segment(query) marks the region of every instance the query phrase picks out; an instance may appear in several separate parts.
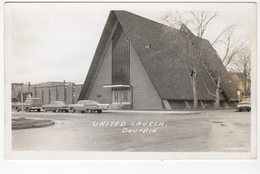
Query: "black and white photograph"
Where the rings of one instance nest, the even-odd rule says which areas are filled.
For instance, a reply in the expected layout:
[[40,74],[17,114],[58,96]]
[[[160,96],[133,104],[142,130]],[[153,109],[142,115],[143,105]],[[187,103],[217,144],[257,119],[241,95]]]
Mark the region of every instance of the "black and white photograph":
[[5,153],[6,159],[159,159],[256,159],[256,93],[256,3],[127,3],[102,3],[22,2],[6,2],[4,18],[5,84]]

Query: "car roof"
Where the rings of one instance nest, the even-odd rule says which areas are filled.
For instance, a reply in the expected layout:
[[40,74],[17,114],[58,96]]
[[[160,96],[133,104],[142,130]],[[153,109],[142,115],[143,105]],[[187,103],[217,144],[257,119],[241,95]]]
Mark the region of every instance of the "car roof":
[[78,100],[81,101],[95,101],[93,100]]

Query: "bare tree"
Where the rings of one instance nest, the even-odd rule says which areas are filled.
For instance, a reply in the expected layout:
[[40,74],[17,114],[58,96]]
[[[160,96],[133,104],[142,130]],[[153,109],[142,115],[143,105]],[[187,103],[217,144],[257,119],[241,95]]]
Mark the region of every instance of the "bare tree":
[[224,29],[223,28],[222,32],[220,32],[212,43],[211,43],[213,47],[217,42],[221,41],[220,40],[227,32],[232,33],[233,30],[234,32],[234,29],[238,26],[238,22],[237,24],[233,24],[228,26]]
[[[208,12],[204,11],[195,11],[181,12],[177,11],[174,13],[168,13],[161,18],[165,21],[172,27],[177,29],[184,25],[188,26],[195,32],[198,37],[202,37],[207,29],[208,25],[217,17],[217,13]],[[218,45],[222,45],[223,55],[218,57],[222,58],[221,59],[226,71],[227,66],[229,65],[232,60],[244,45],[245,41],[241,42],[233,40],[234,32],[239,23],[237,23],[230,25],[223,29],[216,37],[211,44],[214,46]],[[209,95],[215,98],[215,108],[219,108],[220,102],[220,98],[221,86],[225,83],[230,83],[230,81],[226,82],[222,82],[223,76],[223,72],[219,70],[219,67],[213,67],[217,77],[215,94],[211,93],[207,88]],[[193,68],[189,68],[189,73],[192,71],[196,76],[192,76],[192,82],[194,97],[194,107],[196,107],[197,100],[196,96],[196,77],[198,74],[198,68],[197,63],[193,64]],[[201,55],[197,51],[196,56],[199,57],[198,62],[201,62]]]
[[[189,28],[192,28],[198,37],[202,37],[204,34],[209,24],[213,19],[217,17],[217,13],[213,13],[204,11],[193,11],[181,12],[177,11],[173,14],[172,12],[167,13],[166,15],[162,17],[162,20],[166,21],[172,28],[176,28],[184,31],[184,33],[186,29],[186,39],[187,47],[186,45],[187,50],[187,54],[188,56],[191,51],[195,54],[196,59],[195,59],[191,57],[186,57],[187,60],[185,62],[187,69],[186,69],[189,74],[191,81],[193,96],[193,108],[196,109],[198,108],[197,86],[197,78],[199,74],[200,70],[199,65],[201,63],[202,59],[201,53],[190,43],[192,42],[188,37],[188,35],[191,34],[193,35],[186,26],[189,26]],[[194,38],[193,36],[190,38]]]
[[217,13],[214,13],[206,11],[193,11],[181,12],[177,11],[173,13],[171,12],[170,12],[163,16],[162,19],[163,20],[168,23],[171,27],[179,29],[183,23],[185,25],[193,31],[199,37],[203,37],[204,34],[207,29],[208,25],[217,17]]
[[[183,59],[185,64],[187,68],[186,69],[190,77],[191,81],[193,96],[193,109],[197,109],[198,107],[197,86],[197,78],[200,72],[201,68],[200,64],[202,60],[202,56],[198,49],[195,48],[192,43],[192,39],[191,41],[188,35],[192,35],[190,38],[194,38],[193,34],[189,30],[186,26],[187,25],[192,26],[189,28],[193,28],[198,37],[202,37],[206,30],[209,24],[217,15],[216,13],[211,13],[203,11],[199,11],[193,12],[195,11],[182,12],[176,11],[175,14],[171,13],[169,13],[162,17],[162,19],[168,23],[171,27],[180,29],[180,30],[184,32],[186,37],[186,55],[190,55],[191,51],[193,53],[193,57],[188,57],[188,56]],[[194,60],[194,53],[196,58]]]
[[196,28],[197,35],[198,37],[202,37],[207,28],[208,24],[217,16],[217,13],[210,14],[212,13],[204,11],[199,11],[195,12],[191,11],[192,16],[193,16],[195,20],[196,21],[192,20],[194,24],[194,25]]
[[231,63],[233,66],[232,70],[237,73],[238,77],[242,83],[241,83],[243,87],[243,91],[244,95],[250,95],[251,75],[251,53],[249,48],[247,47],[249,46],[244,46],[244,47],[240,49],[235,57],[231,62]]
[[224,82],[225,83],[231,83],[231,81],[225,82],[222,81],[223,77],[223,71],[226,71],[227,67],[234,58],[236,56],[243,46],[245,42],[245,41],[240,42],[232,39],[234,35],[234,30],[237,25],[238,24],[234,24],[229,26],[220,33],[213,43],[214,44],[218,41],[219,41],[223,44],[224,48],[223,55],[221,58],[223,66],[224,64],[225,69],[222,70],[218,67],[214,67],[214,71],[217,72],[216,90],[215,94],[210,93],[208,89],[208,94],[214,97],[215,99],[215,108],[218,109],[220,105],[220,93],[222,89],[221,88]]
[[[187,75],[189,76],[191,84],[193,96],[193,109],[197,109],[198,107],[197,87],[197,83],[198,77],[201,71],[201,61],[203,60],[201,54],[200,50],[196,49],[194,45],[194,44],[191,43],[197,39],[197,37],[183,24],[180,29],[180,30],[182,34],[181,38],[183,42],[182,41],[183,47],[182,54],[178,55],[175,55],[176,59],[178,56],[178,60],[181,61],[184,66]],[[172,30],[168,28],[165,28],[164,33],[162,33],[162,35],[161,39],[163,39],[167,36],[169,32],[172,32]],[[168,43],[170,47],[174,47],[176,45],[176,41],[172,39],[172,42]],[[173,39],[178,39],[177,37]]]
[[164,15],[161,19],[166,22],[173,28],[180,29],[180,28],[183,24],[187,26],[190,22],[191,24],[191,19],[187,19],[186,16],[191,12],[182,12],[176,11],[174,12],[169,12]]
[[195,40],[196,38],[188,28],[183,24],[180,29],[183,33],[185,35],[186,45],[186,56],[181,60],[185,60],[184,65],[186,65],[186,69],[189,75],[191,82],[193,97],[193,109],[197,109],[198,107],[197,85],[197,79],[201,71],[202,66],[201,65],[203,58],[201,51],[195,48],[193,42],[194,38]]

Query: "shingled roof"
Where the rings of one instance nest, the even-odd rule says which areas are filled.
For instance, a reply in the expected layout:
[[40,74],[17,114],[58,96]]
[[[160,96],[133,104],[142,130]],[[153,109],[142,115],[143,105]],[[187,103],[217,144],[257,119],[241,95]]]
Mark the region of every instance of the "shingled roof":
[[[191,62],[197,59],[194,50],[190,49],[187,52],[187,41],[182,31],[178,30],[145,18],[136,15],[125,11],[111,11],[101,37],[89,71],[82,89],[79,99],[88,98],[89,93],[96,75],[98,73],[104,54],[107,43],[110,42],[110,36],[114,25],[117,21],[121,24],[143,65],[150,79],[161,98],[161,99],[174,100],[192,100],[193,96],[190,75],[187,70]],[[199,100],[215,100],[207,92],[207,87],[211,93],[215,93],[215,84],[214,82],[206,71],[204,67],[200,66],[201,70],[197,79],[197,94]],[[206,43],[208,49],[213,49],[208,41],[197,37],[198,48]],[[212,59],[217,59],[219,66],[223,66],[218,56],[212,56]],[[233,97],[233,91],[228,93]],[[187,62],[187,57],[189,57],[191,61]]]

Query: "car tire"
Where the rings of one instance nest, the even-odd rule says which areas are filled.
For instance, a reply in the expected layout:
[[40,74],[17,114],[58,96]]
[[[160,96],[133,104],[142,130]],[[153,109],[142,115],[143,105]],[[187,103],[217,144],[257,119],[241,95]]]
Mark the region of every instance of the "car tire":
[[70,108],[70,111],[71,113],[75,113],[75,109],[74,108]]
[[102,110],[97,110],[98,113],[102,113]]

